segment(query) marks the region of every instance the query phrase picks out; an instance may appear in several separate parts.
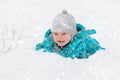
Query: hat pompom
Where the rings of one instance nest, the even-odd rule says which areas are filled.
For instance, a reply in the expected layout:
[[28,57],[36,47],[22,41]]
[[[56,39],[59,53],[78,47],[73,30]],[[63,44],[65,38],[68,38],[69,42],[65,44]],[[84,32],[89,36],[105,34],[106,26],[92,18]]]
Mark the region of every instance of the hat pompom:
[[62,10],[62,14],[68,14],[67,10]]

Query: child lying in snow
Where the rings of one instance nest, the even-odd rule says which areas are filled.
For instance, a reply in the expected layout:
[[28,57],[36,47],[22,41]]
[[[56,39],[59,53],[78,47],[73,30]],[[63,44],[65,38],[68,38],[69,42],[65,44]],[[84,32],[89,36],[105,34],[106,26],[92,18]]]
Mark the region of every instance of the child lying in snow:
[[64,57],[68,58],[68,57],[73,59],[76,58],[80,59],[83,58],[87,58],[91,55],[95,53],[97,51],[101,49],[104,50],[95,39],[89,36],[89,35],[97,33],[96,32],[96,31],[92,29],[93,30],[87,30],[80,24],[76,24],[76,22],[73,16],[70,14],[65,10],[63,10],[61,14],[59,14],[54,18],[51,29],[48,30],[45,35],[45,39],[44,39],[43,43],[37,44],[36,46],[36,50],[38,50],[43,49],[45,53],[46,52],[53,52],[58,54]]

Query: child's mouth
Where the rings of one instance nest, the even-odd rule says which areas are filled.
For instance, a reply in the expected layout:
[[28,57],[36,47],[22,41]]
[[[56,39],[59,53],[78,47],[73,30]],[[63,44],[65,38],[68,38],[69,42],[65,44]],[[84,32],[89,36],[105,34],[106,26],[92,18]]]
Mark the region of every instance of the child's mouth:
[[58,41],[58,43],[64,43],[66,41]]

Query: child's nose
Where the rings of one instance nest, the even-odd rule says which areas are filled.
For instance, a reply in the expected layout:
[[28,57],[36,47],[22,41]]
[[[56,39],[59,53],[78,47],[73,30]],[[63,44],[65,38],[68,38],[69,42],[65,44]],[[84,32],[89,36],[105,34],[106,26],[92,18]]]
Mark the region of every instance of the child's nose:
[[59,34],[58,39],[63,39],[63,37],[64,36],[60,35]]

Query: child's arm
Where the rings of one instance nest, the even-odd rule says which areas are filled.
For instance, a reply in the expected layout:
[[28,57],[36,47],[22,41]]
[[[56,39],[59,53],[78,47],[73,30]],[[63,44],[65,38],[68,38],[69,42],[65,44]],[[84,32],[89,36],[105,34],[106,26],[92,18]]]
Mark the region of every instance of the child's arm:
[[50,29],[45,33],[44,40],[43,42],[36,45],[36,50],[44,49],[44,51],[50,51],[50,50],[52,46],[51,46],[53,42],[51,36],[50,37],[51,33],[51,30]]
[[44,47],[43,43],[40,43],[36,45],[36,49],[34,50],[39,50],[43,48],[44,48]]

